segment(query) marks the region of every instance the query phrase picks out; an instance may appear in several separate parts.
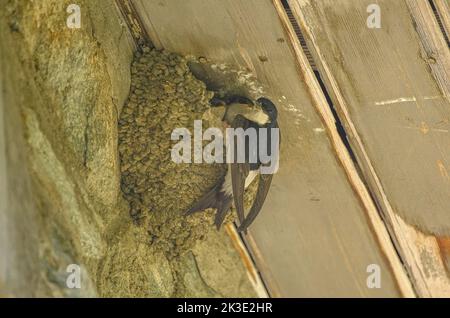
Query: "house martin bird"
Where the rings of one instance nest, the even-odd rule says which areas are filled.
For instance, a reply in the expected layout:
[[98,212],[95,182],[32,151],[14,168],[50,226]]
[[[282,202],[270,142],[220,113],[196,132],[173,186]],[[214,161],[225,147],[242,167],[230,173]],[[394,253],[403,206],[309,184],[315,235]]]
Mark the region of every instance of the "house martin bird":
[[[186,212],[186,216],[209,208],[217,209],[215,217],[215,225],[219,229],[232,205],[233,199],[240,224],[238,231],[245,232],[261,210],[269,190],[273,177],[272,173],[266,174],[260,173],[262,165],[267,167],[268,163],[263,163],[258,148],[265,143],[267,154],[273,158],[271,151],[273,142],[272,128],[278,128],[277,117],[278,113],[275,105],[268,98],[260,98],[255,102],[244,96],[233,96],[222,98],[214,96],[210,102],[211,106],[225,106],[226,110],[222,120],[226,126],[236,129],[241,128],[245,131],[249,128],[255,128],[257,140],[252,143],[246,141],[245,136],[234,134],[234,159],[228,166],[227,173],[219,182],[192,207]],[[259,183],[255,199],[246,218],[245,216],[244,203],[244,191],[259,174]],[[245,146],[245,158],[238,159],[238,151],[239,137]],[[278,141],[275,145],[279,145],[279,134]],[[278,161],[278,152],[275,157]]]

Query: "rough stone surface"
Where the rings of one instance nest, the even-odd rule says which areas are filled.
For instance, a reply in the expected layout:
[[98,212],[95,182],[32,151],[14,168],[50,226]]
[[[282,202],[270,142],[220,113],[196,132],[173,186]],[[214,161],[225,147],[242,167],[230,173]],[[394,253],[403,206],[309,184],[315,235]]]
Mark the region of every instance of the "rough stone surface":
[[[66,28],[68,0],[24,1],[0,0],[0,61],[1,65],[0,124],[0,145],[5,151],[0,154],[0,236],[0,294],[8,296],[101,296],[158,297],[181,296],[255,296],[244,268],[228,237],[222,232],[217,232],[204,221],[208,216],[200,215],[189,220],[177,218],[176,213],[203,190],[195,187],[185,202],[173,192],[175,180],[160,175],[158,181],[163,183],[159,189],[153,178],[145,189],[153,192],[154,197],[145,199],[156,213],[147,212],[146,226],[136,226],[129,216],[129,205],[122,195],[118,145],[118,123],[123,104],[127,100],[131,82],[130,68],[133,57],[133,47],[112,1],[77,1],[82,11],[82,29],[74,30]],[[82,288],[77,290],[66,289],[67,266],[73,263],[82,267]],[[197,83],[198,91],[192,91],[192,97],[203,101],[185,108],[191,112],[205,111],[203,88]],[[201,226],[202,236],[178,230],[191,222]],[[176,109],[167,109],[159,115],[169,116],[164,120],[178,119]],[[208,266],[208,257],[219,259],[219,269]],[[205,171],[203,187],[213,181]],[[151,244],[151,235],[156,236],[159,244]],[[222,277],[223,273],[232,273],[226,282]],[[185,204],[175,208],[173,201]],[[155,134],[164,132],[155,128]]]

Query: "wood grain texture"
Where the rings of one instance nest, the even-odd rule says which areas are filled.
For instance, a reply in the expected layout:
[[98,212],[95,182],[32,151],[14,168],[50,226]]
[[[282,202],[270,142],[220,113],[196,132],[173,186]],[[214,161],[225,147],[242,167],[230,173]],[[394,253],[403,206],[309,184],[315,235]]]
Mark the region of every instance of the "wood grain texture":
[[[449,296],[450,286],[435,237],[429,233],[447,233],[449,226],[449,201],[450,185],[446,176],[450,156],[448,129],[450,110],[447,97],[442,93],[447,82],[436,83],[447,75],[431,70],[430,61],[424,54],[424,45],[415,29],[407,4],[403,1],[380,1],[382,29],[370,29],[366,27],[367,7],[372,1],[345,1],[338,7],[334,1],[317,2],[298,0],[291,0],[290,4],[302,26],[319,68],[325,78],[340,116],[346,127],[366,178],[382,210],[390,232],[414,282],[415,287],[420,296]],[[449,62],[442,59],[442,64]]]
[[[262,94],[269,97],[278,104],[283,139],[280,168],[261,214],[250,229],[252,241],[256,242],[258,261],[264,269],[263,276],[268,281],[272,296],[348,296],[364,297],[412,295],[400,264],[387,235],[380,237],[373,229],[373,222],[367,211],[367,201],[355,194],[340,161],[335,154],[336,132],[334,127],[332,141],[326,132],[335,124],[329,121],[325,123],[318,113],[311,92],[304,84],[305,78],[276,10],[270,0],[245,0],[211,1],[191,0],[187,1],[163,0],[156,2],[135,0],[134,4],[155,45],[186,55],[202,56],[221,65],[227,65],[239,71],[250,71],[263,86]],[[369,264],[377,264],[381,267],[382,289],[368,289],[366,285],[367,274],[366,269]]]

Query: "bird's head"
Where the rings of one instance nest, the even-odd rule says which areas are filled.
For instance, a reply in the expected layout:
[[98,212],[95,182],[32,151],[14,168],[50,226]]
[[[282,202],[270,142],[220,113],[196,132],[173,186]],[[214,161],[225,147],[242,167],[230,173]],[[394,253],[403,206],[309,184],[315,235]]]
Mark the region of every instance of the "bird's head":
[[261,107],[263,111],[267,114],[272,122],[276,121],[277,120],[278,112],[276,107],[271,100],[270,100],[266,98],[262,97],[258,99],[257,102]]

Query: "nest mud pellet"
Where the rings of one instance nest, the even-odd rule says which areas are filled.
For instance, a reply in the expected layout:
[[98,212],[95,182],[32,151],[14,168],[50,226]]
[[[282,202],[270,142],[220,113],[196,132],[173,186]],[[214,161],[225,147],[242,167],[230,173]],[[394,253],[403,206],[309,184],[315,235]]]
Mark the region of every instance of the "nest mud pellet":
[[[194,77],[189,70],[186,59],[173,53],[145,48],[142,53],[137,53],[131,69],[132,81],[129,97],[122,111],[119,124],[119,147],[122,178],[121,185],[124,195],[130,206],[130,215],[137,224],[147,228],[149,243],[159,248],[170,256],[188,248],[206,232],[206,228],[212,225],[211,213],[201,213],[188,217],[182,216],[184,212],[207,191],[212,188],[217,181],[224,173],[224,165],[198,164],[176,164],[171,159],[171,148],[177,142],[171,140],[171,134],[174,128],[185,127],[193,132],[194,120],[202,119],[209,108],[209,103],[212,93],[206,90],[205,84]],[[207,129],[212,124],[207,120],[203,120],[203,129]]]

